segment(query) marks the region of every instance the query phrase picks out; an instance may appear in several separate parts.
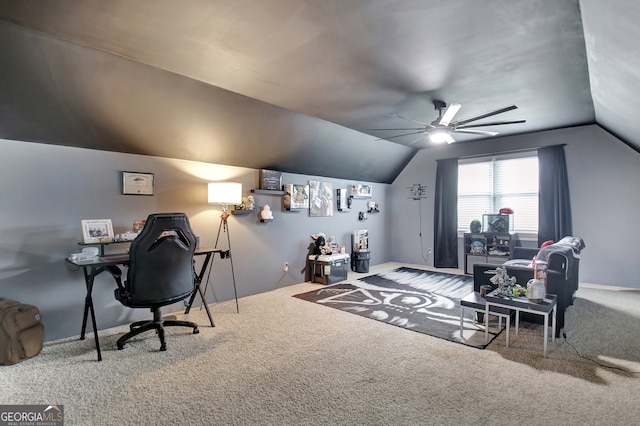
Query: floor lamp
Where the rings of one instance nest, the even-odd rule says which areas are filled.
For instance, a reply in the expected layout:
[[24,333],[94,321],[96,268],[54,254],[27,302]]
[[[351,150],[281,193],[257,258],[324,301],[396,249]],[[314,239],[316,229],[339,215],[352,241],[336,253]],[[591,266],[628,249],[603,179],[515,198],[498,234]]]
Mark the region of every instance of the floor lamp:
[[228,207],[231,204],[241,204],[242,200],[242,184],[230,182],[214,182],[208,184],[208,203],[221,205],[222,209],[221,220],[219,226],[214,249],[218,249],[217,248],[221,232],[222,231],[227,235],[228,250],[220,252],[221,258],[228,258],[231,263],[231,270],[237,311],[239,314],[239,308],[234,269],[233,262],[233,258],[231,254],[231,248],[230,237],[227,220],[230,214]]

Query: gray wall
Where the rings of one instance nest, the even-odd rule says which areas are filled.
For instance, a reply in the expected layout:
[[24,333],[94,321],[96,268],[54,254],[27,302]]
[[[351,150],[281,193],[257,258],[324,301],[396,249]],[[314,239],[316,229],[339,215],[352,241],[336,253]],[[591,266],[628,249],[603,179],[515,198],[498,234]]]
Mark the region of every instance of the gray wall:
[[[391,256],[394,261],[425,264],[420,241],[425,250],[433,245],[433,230],[434,186],[437,165],[436,160],[474,155],[489,152],[497,152],[559,144],[564,144],[568,171],[573,218],[573,234],[584,239],[587,248],[581,253],[580,282],[640,288],[636,267],[638,226],[637,213],[640,209],[640,155],[597,125],[585,126],[448,146],[420,151],[392,184],[390,195],[393,219],[391,223],[392,235]],[[405,188],[415,183],[428,185],[428,198],[419,202],[406,199],[409,191]],[[462,243],[460,239],[459,248],[459,267],[463,268]],[[418,236],[420,217],[422,221],[422,238]],[[523,246],[532,245],[531,241],[524,241]],[[433,266],[433,260],[430,256],[428,264]]]
[[[81,271],[74,270],[63,260],[68,254],[80,251],[77,242],[82,240],[81,219],[111,219],[116,233],[130,230],[134,220],[146,218],[149,213],[176,211],[188,213],[194,231],[201,236],[201,246],[213,246],[219,226],[220,206],[207,205],[206,182],[224,180],[242,182],[244,196],[258,186],[258,170],[188,161],[5,140],[0,140],[0,167],[2,174],[0,187],[0,297],[16,299],[39,306],[46,329],[46,340],[78,335],[80,331],[85,289]],[[332,217],[312,218],[305,212],[282,212],[280,196],[256,195],[257,207],[269,203],[275,215],[272,223],[259,223],[258,215],[230,216],[229,226],[238,292],[242,297],[305,281],[305,260],[312,234],[322,232],[333,236],[350,251],[350,236],[354,229],[368,229],[371,235],[372,265],[390,260],[388,245],[390,233],[387,197],[389,185],[373,183],[373,199],[380,204],[381,213],[369,216],[366,222],[359,221],[357,212],[366,208],[366,200],[354,200],[353,212],[343,213],[335,211]],[[95,280],[94,297],[99,328],[106,328],[149,316],[147,311],[124,308],[113,297],[114,281],[104,273]],[[209,303],[234,298],[229,262],[216,258],[207,296]],[[155,173],[155,196],[121,195],[121,174],[123,170]],[[310,179],[332,182],[335,189],[359,182],[284,173],[284,183],[307,183]],[[111,245],[110,251],[123,251],[127,245]],[[289,273],[283,273],[284,261],[290,262]],[[219,246],[225,249],[227,240],[223,237]]]
[[[310,243],[310,234],[321,232],[336,236],[341,245],[349,246],[351,232],[356,229],[370,229],[373,265],[389,261],[433,265],[433,260],[426,250],[433,247],[433,189],[438,159],[564,143],[570,180],[574,234],[583,238],[588,246],[582,253],[580,276],[582,282],[640,288],[635,267],[636,212],[640,209],[640,194],[637,188],[640,179],[639,154],[596,125],[449,146],[420,151],[392,185],[373,184],[373,199],[380,203],[381,214],[370,215],[366,222],[357,221],[357,212],[366,208],[364,200],[355,200],[353,211],[326,218],[310,218],[306,212],[283,212],[280,196],[256,195],[258,207],[269,202],[274,212],[274,221],[266,224],[259,223],[257,216],[233,216],[229,219],[237,286],[241,297],[305,281],[305,256]],[[85,291],[81,272],[72,270],[63,260],[69,253],[79,251],[77,243],[82,237],[80,223],[82,219],[111,218],[116,232],[128,231],[134,221],[154,212],[181,211],[188,214],[203,246],[213,246],[219,223],[219,207],[206,204],[206,182],[218,180],[242,181],[245,195],[258,184],[258,170],[196,162],[31,143],[0,140],[0,166],[3,174],[0,185],[0,297],[13,298],[36,305],[41,309],[48,340],[79,334]],[[113,297],[114,283],[108,275],[97,277],[94,294],[99,328],[107,328],[147,316],[146,312],[124,308]],[[156,191],[153,197],[121,195],[120,173],[124,170],[155,173]],[[217,258],[207,296],[209,303],[233,298],[229,263]],[[304,183],[313,179],[332,182],[335,188],[358,182],[284,173],[283,182]],[[427,185],[427,198],[419,201],[410,200],[408,187],[416,183]],[[285,260],[291,265],[287,274],[281,270]],[[464,263],[460,249],[460,267]]]

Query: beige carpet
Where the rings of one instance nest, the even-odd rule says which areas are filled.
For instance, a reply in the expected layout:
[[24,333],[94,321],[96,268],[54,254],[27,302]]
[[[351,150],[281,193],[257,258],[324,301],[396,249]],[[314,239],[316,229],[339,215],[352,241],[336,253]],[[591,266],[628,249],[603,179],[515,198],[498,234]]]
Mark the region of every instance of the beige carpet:
[[[567,338],[581,354],[598,362],[583,360],[563,338],[549,345],[549,359],[542,358],[542,326],[524,324],[520,335],[512,334],[510,348],[505,348],[504,332],[483,351],[297,299],[290,296],[316,288],[319,284],[304,283],[241,299],[239,315],[233,301],[212,305],[216,327],[208,327],[205,311],[197,310],[189,316],[202,325],[200,334],[194,336],[186,329],[170,329],[167,352],[158,352],[159,342],[152,333],[128,344],[124,351],[117,351],[115,342],[127,327],[102,331],[103,362],[97,362],[91,334],[85,342],[73,338],[48,343],[39,356],[13,366],[0,367],[0,404],[63,404],[66,425],[348,425],[575,424],[635,425],[640,417],[640,374],[640,353],[637,341],[640,331],[640,291],[614,291],[582,286],[575,304],[567,312]],[[372,274],[399,264],[389,264],[372,269]]]

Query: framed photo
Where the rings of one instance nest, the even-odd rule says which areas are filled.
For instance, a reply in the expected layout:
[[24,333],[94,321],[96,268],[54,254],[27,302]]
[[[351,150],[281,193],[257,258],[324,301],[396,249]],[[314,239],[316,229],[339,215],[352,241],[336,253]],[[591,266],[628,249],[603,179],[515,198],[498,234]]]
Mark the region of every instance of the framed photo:
[[349,195],[355,198],[372,198],[372,185],[354,184],[349,187],[350,192]]
[[154,177],[153,173],[147,173],[122,171],[123,185],[123,195],[154,195]]
[[82,225],[83,237],[84,243],[97,243],[113,241],[114,234],[111,219],[96,219],[92,220],[81,220]]

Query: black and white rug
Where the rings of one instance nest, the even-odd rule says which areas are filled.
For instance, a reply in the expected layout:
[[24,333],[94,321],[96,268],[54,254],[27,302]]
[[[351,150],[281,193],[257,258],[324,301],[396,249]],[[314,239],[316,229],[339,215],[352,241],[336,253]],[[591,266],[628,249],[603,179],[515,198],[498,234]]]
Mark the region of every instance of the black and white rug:
[[[401,267],[390,271],[340,283],[293,296],[301,299],[366,317],[421,333],[474,347],[483,349],[487,346],[483,327],[475,324],[471,310],[465,310],[462,335],[460,331],[460,299],[473,292],[473,277],[429,271],[405,267]],[[490,342],[499,334],[499,330],[490,327]]]

